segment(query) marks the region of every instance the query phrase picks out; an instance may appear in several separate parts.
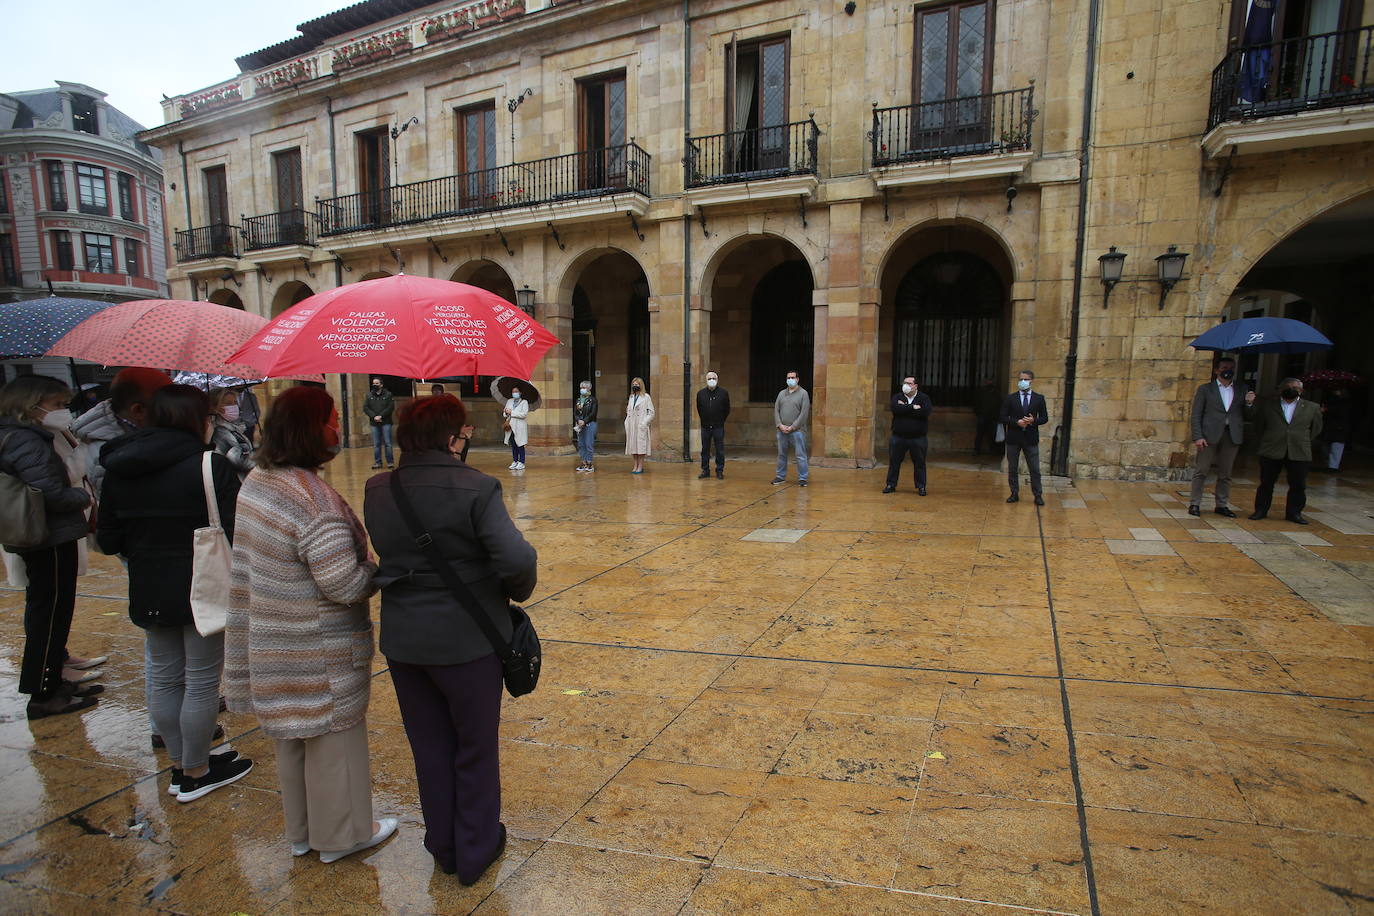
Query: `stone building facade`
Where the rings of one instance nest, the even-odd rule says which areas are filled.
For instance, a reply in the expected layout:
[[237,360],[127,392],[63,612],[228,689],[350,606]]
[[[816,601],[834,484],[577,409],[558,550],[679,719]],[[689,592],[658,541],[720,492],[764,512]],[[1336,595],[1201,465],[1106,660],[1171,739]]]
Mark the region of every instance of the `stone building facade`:
[[[632,375],[645,378],[658,406],[657,454],[683,458],[697,449],[690,397],[714,368],[737,405],[732,443],[771,446],[771,400],[792,368],[815,401],[812,454],[820,465],[861,468],[885,459],[887,399],[904,375],[915,374],[937,403],[933,448],[969,448],[980,390],[1008,390],[1018,370],[1031,367],[1052,408],[1045,463],[1071,476],[1178,477],[1188,473],[1187,402],[1210,364],[1187,343],[1225,314],[1298,314],[1337,332],[1370,321],[1374,182],[1374,13],[1355,0],[1279,0],[1161,0],[1142,6],[1118,0],[969,0],[902,4],[627,0],[481,0],[459,4],[369,0],[301,25],[295,38],[239,58],[236,78],[165,102],[166,123],[140,136],[163,151],[177,264],[168,272],[174,297],[206,297],[271,315],[314,291],[398,271],[467,281],[525,301],[561,341],[537,370],[546,405],[532,418],[532,446],[566,451],[571,400],[580,377],[594,378],[603,404],[603,440],[615,440],[617,407]],[[1171,249],[1188,255],[1180,281],[1165,291],[1154,260]],[[1108,290],[1096,259],[1111,249],[1127,255],[1122,283]],[[1245,370],[1261,386],[1296,364],[1266,357]],[[1339,349],[1295,368],[1339,358],[1368,371],[1368,355]],[[336,379],[336,392],[358,401],[360,379]]]

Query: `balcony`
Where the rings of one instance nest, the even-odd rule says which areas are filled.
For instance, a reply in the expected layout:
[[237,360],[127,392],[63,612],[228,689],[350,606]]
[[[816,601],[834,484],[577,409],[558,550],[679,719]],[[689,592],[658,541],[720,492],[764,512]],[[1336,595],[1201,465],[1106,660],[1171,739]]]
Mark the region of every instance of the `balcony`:
[[318,216],[314,213],[298,207],[275,213],[251,217],[243,217],[241,231],[246,252],[257,251],[285,246],[314,246],[318,233]]
[[319,200],[319,235],[328,236],[550,205],[559,207],[559,213],[526,214],[526,220],[538,224],[554,216],[572,219],[603,215],[617,209],[605,200],[629,193],[649,198],[651,157],[634,142],[623,145],[564,155]]
[[818,142],[820,133],[814,119],[789,124],[733,131],[713,135],[687,138],[687,151],[684,163],[688,197],[694,204],[721,203],[812,193],[817,183]]
[[226,223],[217,223],[208,226],[175,231],[175,246],[178,263],[222,257],[234,258],[238,256],[235,234],[235,227]]
[[872,167],[881,171],[875,180],[881,186],[991,177],[1020,173],[1031,160],[1032,128],[1037,112],[1034,107],[1034,85],[1023,88],[887,108],[873,108],[870,134]]
[[1204,149],[1213,157],[1233,152],[1243,154],[1374,140],[1374,26],[1282,40],[1270,44],[1233,49],[1213,71],[1207,134],[1203,140]]

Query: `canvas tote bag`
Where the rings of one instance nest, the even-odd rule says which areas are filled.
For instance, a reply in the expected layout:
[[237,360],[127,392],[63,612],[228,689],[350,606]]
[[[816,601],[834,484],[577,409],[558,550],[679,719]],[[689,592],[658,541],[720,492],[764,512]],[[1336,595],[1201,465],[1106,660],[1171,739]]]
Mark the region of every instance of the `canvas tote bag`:
[[227,616],[231,562],[231,546],[221,524],[212,476],[212,451],[206,451],[202,463],[202,476],[209,526],[196,529],[193,534],[193,567],[190,598],[194,621],[200,636],[209,636],[224,631]]

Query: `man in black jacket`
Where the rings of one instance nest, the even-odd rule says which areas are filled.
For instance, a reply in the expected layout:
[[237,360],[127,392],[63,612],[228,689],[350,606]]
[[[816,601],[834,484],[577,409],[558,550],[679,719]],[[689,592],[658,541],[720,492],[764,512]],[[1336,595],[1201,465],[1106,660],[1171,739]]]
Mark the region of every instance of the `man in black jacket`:
[[1031,390],[1034,374],[1027,369],[1019,373],[1018,390],[1006,396],[1001,407],[999,420],[1004,426],[1010,495],[1005,502],[1014,503],[1019,501],[1019,455],[1024,453],[1029,473],[1036,506],[1044,505],[1041,483],[1038,448],[1038,427],[1048,422],[1046,399],[1042,395]]
[[893,415],[891,436],[889,442],[889,462],[887,478],[883,493],[895,492],[903,460],[908,453],[912,460],[915,486],[920,497],[926,495],[926,466],[928,422],[932,409],[932,402],[928,395],[919,391],[915,378],[910,376],[903,379],[901,392],[893,395],[889,408]]
[[722,480],[725,461],[724,450],[724,425],[730,413],[730,399],[727,391],[719,386],[718,375],[714,370],[706,373],[706,386],[697,392],[696,405],[701,428],[701,472],[698,479],[704,479],[710,476],[709,468],[711,451],[714,444],[716,462],[716,477]]
[[384,386],[381,378],[374,377],[371,381],[371,388],[364,400],[364,409],[369,418],[374,448],[374,470],[382,467],[384,445],[386,463],[388,467],[394,466],[392,447],[392,423],[395,406],[394,395]]

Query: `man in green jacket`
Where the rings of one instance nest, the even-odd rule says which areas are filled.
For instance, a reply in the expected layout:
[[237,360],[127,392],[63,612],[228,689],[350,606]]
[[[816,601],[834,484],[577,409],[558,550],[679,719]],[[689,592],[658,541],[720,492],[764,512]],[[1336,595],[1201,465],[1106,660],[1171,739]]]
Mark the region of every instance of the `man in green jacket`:
[[1286,470],[1288,489],[1285,507],[1285,520],[1302,525],[1309,524],[1301,514],[1305,504],[1305,484],[1312,457],[1312,445],[1322,431],[1321,411],[1316,404],[1301,398],[1303,383],[1295,378],[1286,378],[1279,384],[1279,398],[1263,401],[1255,411],[1255,432],[1259,443],[1257,451],[1260,465],[1260,483],[1256,493],[1255,512],[1248,517],[1253,521],[1265,518],[1271,505],[1274,486],[1281,471]]

